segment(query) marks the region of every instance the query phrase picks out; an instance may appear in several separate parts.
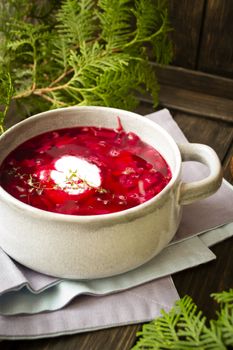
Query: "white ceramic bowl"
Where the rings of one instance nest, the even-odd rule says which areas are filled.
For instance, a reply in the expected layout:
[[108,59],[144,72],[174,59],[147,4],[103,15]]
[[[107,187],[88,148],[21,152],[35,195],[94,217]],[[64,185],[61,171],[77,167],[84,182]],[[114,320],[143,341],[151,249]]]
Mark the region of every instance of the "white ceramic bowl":
[[[72,107],[44,112],[29,118],[12,127],[0,137],[0,164],[7,155],[20,144],[30,138],[46,131],[75,126],[99,126],[113,128],[117,127],[117,117],[119,117],[125,130],[134,132],[143,140],[156,148],[168,162],[172,172],[172,179],[164,189],[155,197],[140,205],[117,213],[89,216],[76,216],[53,213],[41,210],[20,202],[0,187],[0,245],[6,253],[22,264],[35,270],[55,276],[78,279],[88,279],[104,277],[121,273],[137,267],[149,260],[161,251],[173,237],[180,222],[183,205],[208,196],[216,191],[221,183],[221,167],[216,153],[208,146],[197,144],[177,145],[169,134],[162,128],[151,121],[131,112],[117,109],[102,107]],[[209,176],[203,180],[187,184],[181,182],[181,166],[182,160],[196,160],[207,164],[210,170]]]

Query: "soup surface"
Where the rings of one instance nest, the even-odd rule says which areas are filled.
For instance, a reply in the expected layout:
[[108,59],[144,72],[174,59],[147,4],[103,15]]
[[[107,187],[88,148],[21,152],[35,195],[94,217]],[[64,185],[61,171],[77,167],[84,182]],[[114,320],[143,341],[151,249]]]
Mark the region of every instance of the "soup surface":
[[89,127],[76,127],[51,131],[37,136],[25,142],[12,151],[3,162],[0,168],[0,185],[13,196],[23,202],[40,209],[52,212],[75,215],[94,215],[111,213],[121,211],[138,205],[150,199],[160,192],[170,180],[172,175],[168,165],[159,152],[144,142],[135,134],[131,132],[126,133],[120,125],[117,129],[111,129],[87,126]]

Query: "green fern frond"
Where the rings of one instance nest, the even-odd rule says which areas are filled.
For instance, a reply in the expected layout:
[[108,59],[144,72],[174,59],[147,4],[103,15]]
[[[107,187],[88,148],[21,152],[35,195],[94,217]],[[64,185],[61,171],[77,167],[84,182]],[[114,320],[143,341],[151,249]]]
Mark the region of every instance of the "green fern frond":
[[220,302],[220,312],[216,313],[218,318],[215,320],[210,320],[209,325],[207,322],[201,311],[198,311],[196,306],[190,297],[186,296],[178,301],[168,313],[162,310],[161,312],[162,316],[143,326],[142,331],[137,333],[140,338],[132,350],[156,350],[154,349],[163,350],[167,349],[180,350],[191,350],[195,349],[202,350],[226,350],[233,346],[233,291],[232,289],[227,292],[217,293],[212,294],[217,301]]
[[169,38],[168,33],[172,30],[170,26],[168,15],[168,11],[166,7],[167,6],[161,6],[161,4],[160,4],[158,12],[160,12],[161,24],[160,28],[156,33],[156,35],[152,33],[151,39],[151,43],[153,51],[154,54],[158,63],[167,64],[170,62],[173,56],[173,52],[171,40],[169,40]]
[[157,63],[165,65],[169,64],[171,62],[173,55],[173,49],[172,44],[168,37],[163,34],[153,39],[151,42],[154,55],[156,58]]
[[68,62],[70,55],[70,47],[67,43],[67,41],[63,38],[65,37],[63,37],[56,38],[53,43],[53,51],[54,61],[61,67],[63,71],[66,71],[68,68]]
[[[12,25],[11,41],[9,39],[7,45],[9,60],[9,64],[11,72],[11,78],[18,95],[23,97],[27,97],[35,87],[39,85],[40,80],[44,79],[43,72],[43,67],[44,61],[50,46],[49,41],[52,35],[47,31],[47,27],[39,24],[35,26],[30,23],[18,22]],[[20,61],[23,60],[22,66],[18,66],[18,61]],[[38,74],[38,69],[40,70],[40,74]]]
[[14,76],[15,67],[18,67],[18,60],[23,59],[23,65],[18,69],[25,69],[27,64],[34,64],[34,61],[38,61],[42,59],[46,54],[48,50],[49,45],[48,44],[51,35],[48,31],[46,26],[40,25],[35,26],[30,23],[24,22],[19,22],[12,24],[11,39],[12,40],[8,40],[7,45],[8,53],[12,67],[12,73]]
[[166,15],[166,3],[160,0],[63,0],[62,3],[51,0],[48,7],[51,14],[46,13],[46,6],[39,7],[29,0],[11,0],[7,2],[0,0],[0,7],[5,15],[0,15],[4,23],[0,25],[0,66],[8,67],[11,81],[14,87],[13,99],[22,103],[27,115],[44,109],[62,107],[72,105],[89,104],[113,106],[128,109],[134,108],[138,101],[137,94],[148,92],[153,98],[155,107],[158,101],[158,85],[155,73],[149,63],[149,53],[152,48],[159,62],[166,63],[170,60],[169,41],[167,36],[168,22]]
[[[222,307],[221,311],[217,313],[218,317],[217,322],[216,320],[216,325],[220,328],[222,333],[222,337],[226,345],[231,346],[233,346],[233,311],[232,304],[227,304],[223,306]],[[222,297],[225,298],[225,297],[226,296]]]
[[[20,45],[19,45],[22,41],[22,44],[26,43],[31,44],[39,40],[43,41],[45,38],[45,33],[47,30],[47,26],[40,24],[34,25],[28,22],[22,21],[17,21],[17,22],[12,19],[11,26],[11,41],[9,41],[9,45],[13,50],[17,50]],[[13,45],[16,40],[17,44],[15,46]]]
[[132,10],[136,20],[136,26],[135,37],[137,41],[146,40],[144,39],[150,40],[152,34],[155,36],[158,31],[160,31],[163,24],[163,21],[161,17],[163,9],[161,5],[161,0],[152,1],[154,0],[136,0],[136,7]]
[[14,75],[14,83],[18,90],[18,92],[26,90],[30,88],[32,81],[32,70],[30,69],[24,68],[26,69],[17,70]]
[[56,17],[58,21],[57,28],[60,34],[70,45],[74,45],[82,47],[84,43],[93,40],[95,36],[96,28],[96,17],[93,11],[95,4],[95,0],[82,0],[78,1],[74,0],[67,0],[63,2],[61,7],[58,12]]
[[0,32],[0,67],[8,65],[9,60],[7,48],[7,41],[5,36],[4,33]]
[[100,21],[102,30],[100,36],[106,44],[106,50],[111,50],[120,49],[124,48],[124,45],[128,43],[132,37],[132,8],[130,0],[99,0],[98,5],[100,10],[96,13]]
[[160,15],[155,10],[155,2],[154,2],[150,0],[137,0],[135,9],[132,10],[136,20],[136,26],[135,37],[137,41],[144,40],[144,38],[149,38],[153,32],[153,28],[157,31],[160,27],[160,24],[158,27],[158,18]]
[[0,92],[1,90],[0,99],[0,134],[4,132],[4,122],[10,103],[13,93],[13,87],[10,73],[6,70],[7,69],[3,67],[1,68],[0,69]]
[[227,346],[233,346],[233,289],[229,289],[228,291],[224,291],[219,293],[214,293],[210,295],[219,303],[221,308],[220,312],[217,312],[218,318],[216,322],[217,326],[221,329],[222,333],[222,336],[224,341]]
[[133,40],[127,45],[130,47],[137,45],[140,45],[141,42],[148,42],[152,47],[152,51],[155,56],[158,63],[167,64],[171,61],[172,57],[172,47],[171,42],[169,39],[168,34],[171,30],[170,24],[168,19],[167,2],[164,0],[137,0],[135,8],[132,10],[136,20],[136,28],[135,33]]
[[26,0],[21,0],[20,2],[17,0],[7,0],[9,1],[0,0],[0,32],[3,32],[6,36],[7,38],[11,38],[12,24],[22,20],[22,18],[28,18],[33,6],[33,2]]
[[[124,100],[127,95],[128,87],[128,82],[131,76],[129,76],[128,67],[129,56],[120,52],[116,55],[104,55],[98,43],[96,43],[89,51],[88,58],[84,59],[82,56],[78,56],[72,52],[70,64],[74,69],[74,75],[70,80],[67,87],[67,91],[75,93],[83,98],[82,105],[88,104],[105,105],[110,106],[113,102],[116,107],[125,106]],[[128,106],[132,104],[132,99],[128,99]],[[122,90],[122,89],[124,89],[124,95]]]
[[[97,105],[102,105],[111,106],[113,102],[116,107],[125,109],[127,107],[134,108],[137,104],[137,99],[133,96],[129,96],[128,93],[127,83],[129,79],[130,74],[127,67],[116,70],[108,69],[96,79],[96,86],[92,90],[85,92],[85,100],[89,102],[94,98]],[[131,80],[132,85],[136,85],[136,76],[135,80]]]
[[[150,64],[148,60],[141,60],[132,65],[132,73],[133,75],[133,70],[137,78],[138,84],[138,91],[142,94],[146,93],[145,92],[145,91],[151,95],[153,99],[154,107],[156,107],[158,103],[158,98],[159,86],[155,72]],[[142,90],[140,90],[140,86],[144,86]]]
[[181,316],[180,315],[179,325],[180,331],[179,329],[178,335],[181,337],[186,337],[186,339],[190,341],[192,340],[196,345],[200,345],[200,336],[203,330],[203,329],[206,319],[203,315],[202,312],[197,310],[197,308],[190,296],[185,296],[182,300],[182,302],[178,302],[179,307]]
[[219,303],[224,304],[228,304],[228,308],[229,307],[232,305],[233,308],[233,289],[229,289],[229,291],[225,291],[217,293],[212,293],[211,295],[214,299],[215,300]]
[[176,330],[178,321],[180,316],[174,308],[168,313],[163,310],[161,310],[162,317],[156,319],[150,323],[142,326],[142,331],[136,334],[141,337],[137,343],[131,350],[152,349],[173,349],[174,344],[179,340]]
[[222,332],[222,328],[217,325],[216,321],[211,320],[209,326],[210,327],[204,327],[203,332],[203,334],[201,334],[201,338],[202,346],[203,344],[205,350],[227,350],[227,348],[224,344]]
[[116,71],[121,70],[123,66],[127,66],[129,58],[127,54],[120,53],[115,55],[106,55],[97,41],[91,47],[85,48],[85,55],[78,55],[72,51],[69,63],[71,67],[73,67],[75,73],[73,79],[72,77],[71,83],[76,80],[77,80],[83,83],[88,87],[92,86],[97,77],[101,74],[107,70],[111,70]]

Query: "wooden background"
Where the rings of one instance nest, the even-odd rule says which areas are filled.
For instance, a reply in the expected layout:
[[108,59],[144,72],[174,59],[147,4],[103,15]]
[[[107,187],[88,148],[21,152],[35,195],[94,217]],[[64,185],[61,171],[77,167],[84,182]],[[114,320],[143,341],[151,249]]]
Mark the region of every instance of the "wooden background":
[[174,29],[172,36],[174,44],[175,57],[173,63],[174,65],[190,69],[218,75],[233,79],[233,0],[168,0],[171,24]]

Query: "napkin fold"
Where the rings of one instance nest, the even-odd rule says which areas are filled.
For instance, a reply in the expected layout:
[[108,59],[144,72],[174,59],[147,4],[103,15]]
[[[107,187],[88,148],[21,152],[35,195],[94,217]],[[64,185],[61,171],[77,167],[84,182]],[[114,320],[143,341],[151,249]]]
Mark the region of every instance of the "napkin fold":
[[[198,237],[194,237],[182,243],[178,243],[168,247],[162,252],[147,263],[138,268],[123,274],[107,278],[83,281],[74,281],[57,279],[39,289],[33,289],[30,278],[25,282],[17,286],[12,290],[2,294],[0,298],[0,315],[34,314],[45,311],[52,311],[57,310],[65,306],[76,297],[83,294],[97,296],[110,294],[132,288],[153,280],[182,270],[191,267],[213,260],[215,256]],[[21,267],[21,271],[27,269]],[[33,271],[28,271],[32,275]],[[34,279],[36,273],[34,272]]]
[[217,228],[213,230],[208,231],[200,235],[199,237],[206,246],[211,247],[217,243],[224,241],[224,240],[233,236],[233,223],[230,223]]
[[139,287],[133,288],[120,293],[112,294],[103,297],[81,296],[73,300],[66,308],[49,313],[43,313],[34,315],[8,316],[0,316],[0,339],[26,339],[52,337],[63,335],[92,331],[99,329],[149,321],[159,314],[162,307],[167,312],[179,297],[172,280],[169,276],[165,278],[145,284]]
[[[182,221],[178,231],[170,245],[162,252],[148,263],[139,268],[124,274],[110,278],[88,281],[74,281],[62,280],[35,272],[18,264],[11,259],[0,249],[0,313],[7,315],[0,316],[0,335],[1,339],[10,338],[25,338],[42,337],[81,332],[125,324],[148,321],[158,316],[162,306],[167,312],[178,297],[177,292],[170,277],[161,277],[211,260],[216,257],[207,247],[232,235],[233,207],[233,197],[232,186],[224,181],[219,191],[209,198],[184,207],[184,211]],[[147,117],[162,126],[172,135],[176,142],[183,143],[187,141],[168,111],[166,109],[151,114]],[[206,176],[206,167],[191,161],[184,165],[183,178],[186,181]],[[30,315],[16,315],[22,313],[39,313]],[[193,237],[208,230],[212,230],[197,237]],[[224,226],[214,229],[220,225]],[[82,294],[91,294],[91,296]]]

